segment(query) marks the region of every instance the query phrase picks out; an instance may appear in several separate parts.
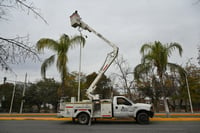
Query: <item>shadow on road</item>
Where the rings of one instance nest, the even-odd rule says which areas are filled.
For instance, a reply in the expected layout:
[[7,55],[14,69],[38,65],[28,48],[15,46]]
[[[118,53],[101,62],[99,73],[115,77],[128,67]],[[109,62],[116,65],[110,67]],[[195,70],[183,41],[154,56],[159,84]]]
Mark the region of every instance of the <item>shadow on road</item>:
[[[114,121],[110,121],[98,120],[96,121],[92,121],[92,123],[90,124],[95,125],[100,125],[104,124],[109,125],[114,125],[112,124],[119,125],[117,124],[121,125],[123,124],[126,125],[141,125],[139,124],[135,121],[134,120],[132,121],[118,121],[120,120]],[[79,121],[72,122],[74,121],[64,121],[60,123],[62,124],[60,125],[67,125],[65,124],[70,125],[82,125],[77,122]],[[149,122],[151,123],[145,125],[150,125],[155,123],[157,122]]]

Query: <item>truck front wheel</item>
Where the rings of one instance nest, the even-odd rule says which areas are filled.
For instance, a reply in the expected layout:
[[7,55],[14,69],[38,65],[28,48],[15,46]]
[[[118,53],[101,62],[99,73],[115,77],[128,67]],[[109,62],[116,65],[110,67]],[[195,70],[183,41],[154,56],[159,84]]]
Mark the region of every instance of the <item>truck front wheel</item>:
[[88,114],[84,113],[82,113],[78,115],[78,122],[81,124],[88,124],[90,118]]
[[148,124],[149,122],[149,116],[146,112],[142,112],[138,114],[137,115],[136,119],[137,123],[142,124]]

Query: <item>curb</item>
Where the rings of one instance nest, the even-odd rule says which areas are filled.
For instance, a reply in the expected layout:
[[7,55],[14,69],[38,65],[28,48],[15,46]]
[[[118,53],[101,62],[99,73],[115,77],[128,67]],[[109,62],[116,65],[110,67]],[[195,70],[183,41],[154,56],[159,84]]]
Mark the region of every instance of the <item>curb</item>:
[[[17,116],[55,116],[58,114],[56,113],[21,113],[23,114],[15,113],[10,113],[12,114],[6,113],[0,113],[0,116],[14,116],[12,115]],[[199,116],[200,118],[200,113],[170,113],[170,116]],[[164,116],[167,114],[165,113],[156,113],[153,115],[158,116]]]
[[60,118],[46,117],[0,117],[0,120],[43,120],[52,121],[50,120],[54,121],[52,120],[59,121],[70,121],[73,119],[69,118]]
[[[56,113],[28,113],[20,114],[16,113],[10,114],[6,113],[4,114],[0,114],[0,120],[35,120],[58,121],[72,121],[72,118],[60,118],[56,117]],[[180,117],[169,118],[165,118],[161,117],[167,115],[164,113],[156,113],[154,118],[150,118],[150,121],[200,121],[200,113],[193,113],[195,114],[187,113],[172,113],[169,115],[174,116],[178,116]],[[108,118],[99,118],[96,120],[105,121],[133,121],[133,119],[126,119]]]
[[149,120],[154,121],[200,121],[200,118],[192,118],[186,117],[188,118],[181,117],[183,118],[152,118]]

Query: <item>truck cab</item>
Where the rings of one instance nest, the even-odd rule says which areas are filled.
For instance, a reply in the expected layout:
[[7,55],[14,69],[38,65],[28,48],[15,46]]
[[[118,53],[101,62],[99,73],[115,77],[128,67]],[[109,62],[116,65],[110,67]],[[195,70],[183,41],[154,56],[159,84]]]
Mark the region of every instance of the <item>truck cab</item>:
[[120,118],[134,118],[138,123],[143,124],[147,124],[149,121],[149,117],[153,117],[154,113],[153,112],[152,105],[150,104],[138,103],[134,103],[130,100],[123,96],[115,96],[113,99],[113,117]]

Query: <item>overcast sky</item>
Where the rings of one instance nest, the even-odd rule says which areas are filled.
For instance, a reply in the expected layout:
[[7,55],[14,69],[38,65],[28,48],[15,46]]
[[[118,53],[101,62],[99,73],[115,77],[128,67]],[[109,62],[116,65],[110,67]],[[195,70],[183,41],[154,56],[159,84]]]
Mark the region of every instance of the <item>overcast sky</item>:
[[[200,4],[194,4],[198,0],[118,0],[61,0],[57,1],[53,0],[33,0],[34,6],[39,8],[42,16],[47,20],[48,24],[46,24],[40,19],[30,12],[28,16],[26,11],[17,10],[13,9],[8,13],[9,21],[0,21],[0,35],[9,38],[13,38],[17,36],[25,36],[28,34],[30,37],[30,41],[33,45],[41,38],[51,38],[57,40],[64,33],[71,36],[79,34],[78,30],[71,27],[69,16],[77,9],[83,21],[87,24],[119,47],[119,54],[123,56],[128,62],[132,69],[138,64],[140,63],[141,57],[139,50],[144,43],[159,41],[164,44],[173,42],[177,42],[182,45],[183,51],[182,57],[179,56],[176,50],[170,59],[170,62],[176,63],[184,66],[188,59],[193,58],[192,63],[198,64],[196,59],[198,55],[197,46],[200,45]],[[82,71],[87,74],[91,73],[95,71],[97,72],[103,63],[107,53],[113,50],[108,45],[92,33],[86,31],[82,31],[82,34],[87,36],[86,44],[83,50],[82,65]],[[17,80],[23,81],[26,71],[28,74],[28,81],[35,81],[41,79],[40,70],[41,62],[37,61],[37,62],[28,61],[24,64],[12,65],[13,70],[17,75]],[[71,49],[68,55],[69,59],[68,67],[70,71],[78,71],[79,55],[79,47]],[[59,80],[59,75],[54,65],[47,72],[47,77]],[[11,80],[15,80],[14,74],[7,72],[0,72],[0,82],[1,84],[5,75]],[[108,75],[117,71],[113,64],[106,74]],[[46,50],[44,55],[40,55],[41,58],[48,57],[52,53]]]

